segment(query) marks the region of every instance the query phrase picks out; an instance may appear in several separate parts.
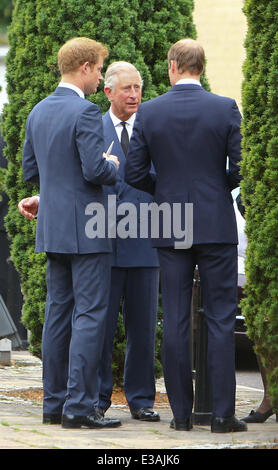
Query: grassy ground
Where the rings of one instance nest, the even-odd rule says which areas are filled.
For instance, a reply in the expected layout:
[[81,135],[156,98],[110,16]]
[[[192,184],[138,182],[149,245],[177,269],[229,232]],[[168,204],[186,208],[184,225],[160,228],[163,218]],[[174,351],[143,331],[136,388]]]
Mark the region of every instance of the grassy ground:
[[194,22],[197,28],[198,40],[203,46],[205,50],[207,59],[207,67],[206,72],[211,87],[211,91],[224,96],[228,96],[235,99],[241,110],[241,89],[243,76],[242,73],[242,66],[245,56],[244,42],[247,28],[246,18],[242,11],[244,0],[195,0]]

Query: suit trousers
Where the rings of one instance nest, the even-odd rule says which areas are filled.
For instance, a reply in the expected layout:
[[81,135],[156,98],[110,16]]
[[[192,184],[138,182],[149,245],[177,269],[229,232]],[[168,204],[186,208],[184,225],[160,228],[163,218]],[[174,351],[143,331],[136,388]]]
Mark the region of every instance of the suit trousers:
[[98,370],[101,357],[110,286],[111,264],[111,255],[107,253],[88,254],[84,255],[47,253],[47,296],[43,331],[42,348],[44,398],[43,413],[61,414],[87,415],[91,413],[98,398]]
[[173,414],[175,419],[188,419],[192,413],[193,401],[193,389],[190,350],[190,319],[193,279],[195,266],[198,265],[203,299],[203,304],[208,330],[208,373],[211,383],[213,405],[212,416],[227,417],[234,414],[235,404],[235,365],[234,330],[237,307],[237,245],[221,244],[205,244],[203,245],[194,245],[188,250],[165,248],[158,249],[161,271],[162,302],[164,317],[163,350],[163,365],[165,384]]
[[155,340],[159,282],[159,268],[148,267],[132,268],[122,268],[112,267],[110,299],[107,320],[105,340],[100,370],[100,397],[99,406],[107,410],[111,404],[111,397],[113,388],[112,365],[112,358],[114,339],[122,300],[122,307],[126,337],[126,350],[124,370],[124,388],[127,401],[131,410],[143,407],[152,407],[155,399],[155,377],[154,362]]

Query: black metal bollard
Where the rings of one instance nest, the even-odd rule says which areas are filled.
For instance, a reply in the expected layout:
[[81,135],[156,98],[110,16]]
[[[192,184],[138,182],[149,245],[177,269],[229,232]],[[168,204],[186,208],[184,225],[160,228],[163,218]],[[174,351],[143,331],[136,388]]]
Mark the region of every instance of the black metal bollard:
[[195,331],[195,345],[194,350],[195,354],[194,358],[195,376],[195,394],[193,418],[193,423],[199,425],[210,425],[211,421],[212,402],[211,393],[211,389],[209,381],[207,366],[207,345],[208,341],[207,336],[207,326],[203,308],[202,307],[202,296],[199,275],[198,271],[195,276],[193,290],[195,291],[193,297],[193,312]]

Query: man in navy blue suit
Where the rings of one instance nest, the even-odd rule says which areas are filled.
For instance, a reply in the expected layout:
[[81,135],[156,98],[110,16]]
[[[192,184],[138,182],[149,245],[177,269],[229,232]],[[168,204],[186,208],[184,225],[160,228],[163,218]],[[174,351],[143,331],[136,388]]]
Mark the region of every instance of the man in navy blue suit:
[[[235,417],[235,372],[234,329],[237,305],[237,229],[231,190],[238,186],[240,180],[239,163],[241,156],[240,114],[234,99],[217,96],[203,89],[200,83],[200,77],[204,69],[205,57],[203,49],[195,40],[183,39],[172,46],[168,52],[169,76],[172,87],[170,91],[161,96],[141,105],[137,113],[125,169],[127,183],[154,195],[154,201],[161,207],[168,205],[173,212],[180,208],[181,219],[172,224],[170,233],[167,237],[162,233],[165,228],[159,220],[160,231],[152,244],[157,247],[161,269],[162,301],[164,316],[163,362],[165,383],[173,415],[170,426],[177,430],[190,430],[192,426],[191,416],[193,401],[193,392],[189,342],[190,309],[194,268],[198,265],[203,296],[203,303],[208,329],[208,364],[212,390],[213,403],[211,432],[243,431],[248,428]],[[190,235],[186,240],[180,240],[176,232],[181,223]],[[155,169],[155,175],[149,171],[152,163]],[[227,157],[230,165],[227,171]]]
[[102,185],[115,183],[119,163],[117,157],[105,155],[101,111],[96,105],[85,99],[85,95],[95,93],[102,78],[101,72],[104,58],[109,54],[102,44],[88,38],[74,38],[62,46],[58,53],[58,63],[62,78],[54,93],[36,105],[28,116],[23,154],[23,173],[26,181],[38,181],[40,186],[40,202],[38,214],[36,237],[36,252],[47,252],[47,294],[42,345],[44,402],[43,407],[43,423],[60,424],[67,428],[102,428],[119,426],[121,421],[107,419],[98,413],[93,404],[98,393],[98,373],[102,350],[109,294],[111,269],[111,242],[106,238],[90,239],[86,236],[85,227],[88,219],[84,209],[93,201],[104,205],[105,199]]
[[[103,350],[100,369],[100,392],[98,406],[98,411],[103,415],[110,406],[113,386],[112,361],[113,343],[121,304],[123,312],[127,343],[126,350],[124,378],[125,393],[133,418],[146,421],[156,421],[160,419],[159,414],[152,409],[155,397],[155,381],[154,358],[156,323],[158,303],[159,275],[159,263],[156,249],[152,247],[151,238],[121,238],[118,234],[112,241],[113,252],[110,295]],[[140,203],[149,203],[153,200],[151,196],[126,184],[124,180],[125,155],[132,132],[136,112],[141,101],[142,89],[142,80],[139,72],[132,64],[125,62],[115,62],[109,66],[106,73],[104,90],[111,104],[110,110],[103,116],[104,140],[106,149],[114,142],[113,151],[117,154],[120,164],[116,184],[103,187],[107,196],[115,197],[117,210],[125,202],[132,203],[136,207],[138,216],[134,223],[139,230],[140,224]],[[32,218],[36,215],[38,208],[38,201],[36,197],[22,199],[19,204],[20,213],[28,218]],[[124,140],[123,130],[125,126],[127,139]],[[117,223],[123,219],[123,215],[118,217]]]
[[[117,154],[120,164],[116,185],[105,187],[107,195],[114,196],[116,200],[117,212],[119,207],[127,202],[133,204],[137,211],[137,219],[133,221],[138,229],[138,236],[134,238],[121,238],[118,233],[116,237],[112,239],[113,249],[113,254],[110,297],[107,320],[107,325],[100,371],[100,396],[99,407],[105,412],[111,404],[112,384],[112,357],[113,343],[122,300],[124,322],[127,340],[124,373],[124,387],[127,400],[133,418],[146,421],[159,421],[159,414],[152,409],[155,397],[155,381],[154,358],[156,323],[158,303],[159,275],[159,263],[156,249],[152,247],[150,238],[139,238],[140,216],[140,203],[151,203],[153,198],[148,194],[132,187],[124,182],[124,170],[127,150],[132,132],[136,112],[141,101],[142,89],[142,80],[139,72],[132,64],[125,62],[115,62],[107,68],[104,83],[104,90],[111,104],[110,110],[103,116],[104,136],[106,148],[114,140],[113,151]],[[119,216],[117,222],[124,218],[124,214]]]

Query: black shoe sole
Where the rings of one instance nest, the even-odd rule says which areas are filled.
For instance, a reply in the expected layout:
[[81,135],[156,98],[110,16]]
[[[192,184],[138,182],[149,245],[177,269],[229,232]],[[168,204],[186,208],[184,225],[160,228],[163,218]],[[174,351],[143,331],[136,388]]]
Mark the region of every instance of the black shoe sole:
[[61,424],[62,420],[62,416],[60,415],[50,415],[44,414],[43,417],[43,424],[47,424],[56,425]]
[[80,425],[76,424],[75,425],[62,423],[62,428],[69,429],[79,429],[83,427],[89,429],[101,429],[116,428],[120,426],[121,426],[121,424],[113,425],[100,426],[96,426],[81,424]]
[[160,417],[159,416],[146,418],[140,417],[139,417],[136,415],[131,414],[132,418],[137,420],[144,421],[155,422],[160,421]]
[[178,422],[178,423],[173,419],[170,423],[170,428],[179,431],[189,431],[193,429],[193,425],[192,424],[191,419],[185,422]]
[[193,426],[189,426],[188,428],[188,426],[176,425],[177,426],[173,425],[170,425],[170,428],[178,431],[188,431],[192,430]]
[[113,423],[115,424],[98,425],[89,424],[81,423],[76,422],[78,423],[63,422],[62,420],[62,428],[71,429],[79,429],[83,427],[90,429],[98,429],[115,428],[121,426],[121,422]]
[[238,432],[242,432],[247,431],[247,427],[241,428],[243,427],[236,427],[230,426],[232,427],[223,427],[216,428],[218,427],[212,427],[211,430],[212,433],[223,433]]

